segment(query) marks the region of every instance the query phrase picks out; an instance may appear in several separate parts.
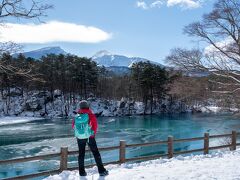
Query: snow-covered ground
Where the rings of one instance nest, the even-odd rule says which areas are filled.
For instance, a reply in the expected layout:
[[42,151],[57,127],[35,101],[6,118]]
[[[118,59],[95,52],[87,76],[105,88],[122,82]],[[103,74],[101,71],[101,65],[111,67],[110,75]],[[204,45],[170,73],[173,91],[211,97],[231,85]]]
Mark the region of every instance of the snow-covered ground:
[[227,108],[229,109],[225,108],[216,106],[202,106],[198,108],[201,112],[206,113],[212,113],[227,112],[237,112],[240,110],[237,108]]
[[[34,91],[26,92],[22,94],[15,89],[11,89],[11,93],[6,92],[5,91],[3,97],[0,93],[0,116],[15,116],[38,117],[45,117],[52,118],[68,116],[72,116],[75,114],[73,112],[79,109],[80,96],[76,96],[70,100],[70,95],[66,94],[67,95],[63,96],[60,90],[55,90],[52,97],[49,91]],[[118,100],[100,99],[93,96],[87,99],[93,112],[100,116],[115,116],[136,115],[140,115],[144,114],[144,108],[146,114],[151,114],[151,109],[150,100],[146,105],[142,102],[138,102],[131,99],[125,98]],[[178,101],[170,102],[169,97],[166,97],[164,100],[154,101],[152,109],[153,114],[166,113],[175,112],[173,113],[184,112],[189,111],[189,109],[185,104]]]
[[24,123],[38,120],[42,120],[44,118],[30,117],[20,117],[10,116],[6,116],[4,117],[0,117],[0,126],[4,125],[8,125],[15,124]]
[[103,178],[99,177],[96,167],[87,169],[88,176],[79,178],[78,171],[65,171],[58,175],[50,176],[44,180],[77,180],[81,179],[86,180],[98,179],[115,180],[137,180],[141,179],[158,180],[223,180],[240,180],[240,168],[239,164],[240,160],[240,150],[229,152],[230,151],[223,152],[219,152],[208,155],[203,155],[189,156],[185,157],[179,156],[175,158],[169,159],[160,159],[138,163],[133,164],[113,165],[109,165],[106,167],[109,171],[109,175]]
[[[0,116],[14,116],[37,117],[42,117],[53,118],[69,116],[74,116],[74,111],[79,110],[79,103],[82,98],[79,96],[75,96],[70,99],[70,94],[66,94],[63,96],[61,90],[55,90],[52,97],[51,92],[45,91],[36,91],[24,92],[23,94],[17,89],[12,88],[10,92],[4,92],[2,96],[0,93]],[[153,114],[173,113],[192,112],[206,112],[210,113],[227,112],[234,112],[239,111],[238,109],[233,107],[228,109],[224,108],[219,108],[214,100],[209,101],[207,104],[202,103],[192,106],[188,106],[183,102],[176,100],[172,100],[172,98],[167,95],[164,99],[158,100],[154,99],[152,109],[150,100],[145,104],[142,102],[136,101],[130,98],[123,98],[119,100],[104,99],[96,98],[93,95],[87,99],[93,112],[100,116],[106,116],[110,117],[117,116],[141,115],[145,113],[146,114],[151,114],[151,108]]]

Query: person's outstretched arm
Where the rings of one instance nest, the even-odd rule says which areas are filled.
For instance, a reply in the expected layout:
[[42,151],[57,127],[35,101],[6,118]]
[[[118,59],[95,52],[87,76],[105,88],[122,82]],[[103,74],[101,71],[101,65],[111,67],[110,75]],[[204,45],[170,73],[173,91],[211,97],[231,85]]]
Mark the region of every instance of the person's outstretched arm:
[[73,117],[72,122],[72,129],[74,129],[75,123],[75,119]]
[[92,128],[92,129],[94,132],[94,136],[95,136],[97,132],[98,126],[97,118],[96,117],[94,113],[93,115],[93,113],[90,109],[89,119],[90,117],[90,124]]

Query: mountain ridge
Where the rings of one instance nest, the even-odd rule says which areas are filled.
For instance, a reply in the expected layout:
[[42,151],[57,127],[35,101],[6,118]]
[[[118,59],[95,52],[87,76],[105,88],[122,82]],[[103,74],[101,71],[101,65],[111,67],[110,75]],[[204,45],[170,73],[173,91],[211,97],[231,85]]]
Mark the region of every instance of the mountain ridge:
[[[107,68],[111,67],[115,67],[109,69],[117,69],[118,66],[121,70],[121,68],[124,67],[130,68],[131,67],[133,63],[141,62],[141,61],[145,62],[149,61],[149,62],[163,67],[163,65],[157,62],[152,61],[144,58],[136,57],[130,57],[123,55],[121,55],[113,54],[106,50],[101,50],[96,53],[91,57],[89,57],[99,65],[97,66],[103,66]],[[27,57],[33,58],[38,60],[39,59],[43,56],[45,56],[48,54],[55,54],[57,55],[62,54],[67,55],[65,54],[70,54],[65,51],[59,46],[52,46],[48,47],[45,47],[38,49],[21,53],[19,53],[13,54],[13,57],[17,57],[19,54],[23,54],[26,58]]]
[[13,57],[17,57],[19,54],[23,54],[24,56],[28,58],[28,57],[36,59],[40,59],[42,56],[46,56],[48,54],[57,54],[55,55],[64,54],[64,55],[69,54],[63,50],[60,46],[51,46],[49,47],[45,47],[38,49],[34,50],[21,53],[17,53],[13,54]]
[[164,66],[163,65],[157,62],[152,61],[144,58],[136,57],[128,57],[124,55],[121,55],[113,54],[105,50],[103,50],[98,52],[93,56],[90,58],[94,61],[99,65],[101,65],[107,67],[113,67],[111,66],[118,67],[131,67],[133,63],[141,62],[145,62],[149,61],[150,63],[155,64],[160,66]]

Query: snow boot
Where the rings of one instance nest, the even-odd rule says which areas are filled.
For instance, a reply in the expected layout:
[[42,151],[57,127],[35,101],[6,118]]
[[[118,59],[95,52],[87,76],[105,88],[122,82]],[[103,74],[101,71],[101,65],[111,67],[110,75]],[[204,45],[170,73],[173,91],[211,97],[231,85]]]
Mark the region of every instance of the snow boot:
[[79,171],[79,175],[82,176],[87,176],[87,174],[84,169],[82,169]]
[[109,175],[109,173],[106,169],[105,171],[99,173],[100,176],[105,176]]
[[85,172],[80,172],[80,174],[79,172],[80,176],[87,176],[87,173]]

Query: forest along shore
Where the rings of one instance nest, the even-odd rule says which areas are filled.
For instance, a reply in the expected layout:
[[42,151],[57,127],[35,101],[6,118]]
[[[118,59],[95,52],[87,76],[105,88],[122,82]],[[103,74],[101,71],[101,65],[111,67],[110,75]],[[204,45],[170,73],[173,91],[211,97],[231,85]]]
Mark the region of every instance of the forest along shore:
[[[0,116],[14,116],[37,117],[47,117],[51,118],[73,116],[75,111],[80,107],[78,102],[82,99],[80,97],[76,97],[70,101],[71,100],[66,100],[65,96],[63,96],[60,90],[55,90],[51,100],[51,94],[47,91],[33,91],[26,93],[21,94],[17,89],[11,89],[11,96],[7,98],[2,98],[0,102]],[[151,106],[151,103],[149,100],[146,105],[142,102],[135,101],[130,98],[123,98],[120,100],[109,100],[91,97],[86,100],[88,100],[92,109],[97,116],[122,116],[152,114],[175,113],[198,112],[212,112],[216,113],[220,111],[221,108],[213,105],[203,106],[204,105],[192,106],[188,106],[180,101],[173,101],[170,97],[166,97],[158,101],[154,100]],[[224,109],[227,111],[237,111],[237,109]]]

